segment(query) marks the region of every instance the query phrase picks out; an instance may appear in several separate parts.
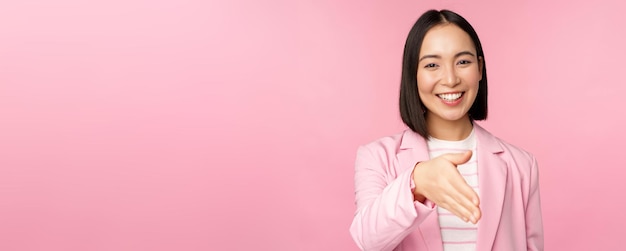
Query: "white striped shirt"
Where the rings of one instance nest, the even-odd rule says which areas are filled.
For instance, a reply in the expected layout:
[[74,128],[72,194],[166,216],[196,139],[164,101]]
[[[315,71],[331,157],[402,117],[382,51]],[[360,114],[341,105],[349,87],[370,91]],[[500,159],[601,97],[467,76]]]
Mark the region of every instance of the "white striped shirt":
[[[465,222],[461,219],[447,210],[437,206],[438,216],[443,244],[443,251],[476,251],[477,230],[477,226],[469,222]],[[471,158],[467,163],[459,165],[457,168],[469,185],[479,194],[476,143],[474,129],[466,139],[459,141],[451,141],[441,140],[430,137],[428,141],[429,154],[431,159],[435,158],[443,154],[452,153],[461,153],[471,149],[473,152]]]

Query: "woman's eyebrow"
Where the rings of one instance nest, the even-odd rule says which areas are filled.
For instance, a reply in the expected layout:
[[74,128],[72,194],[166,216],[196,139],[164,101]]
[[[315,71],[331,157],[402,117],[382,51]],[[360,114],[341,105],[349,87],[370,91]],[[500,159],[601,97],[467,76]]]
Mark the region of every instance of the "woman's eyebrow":
[[[455,58],[457,58],[464,55],[469,55],[475,57],[475,56],[472,52],[468,51],[463,51],[456,54],[455,53]],[[429,58],[433,58],[440,59],[441,57],[440,55],[436,55],[432,54],[433,55],[425,55],[420,58],[418,62],[420,62],[425,59]]]
[[459,57],[463,55],[471,55],[469,56],[475,57],[475,55],[469,51],[464,51],[457,53],[455,56],[455,58]]
[[421,57],[418,62],[420,62],[425,59],[430,58],[435,58],[439,59],[442,57],[438,55],[425,55]]

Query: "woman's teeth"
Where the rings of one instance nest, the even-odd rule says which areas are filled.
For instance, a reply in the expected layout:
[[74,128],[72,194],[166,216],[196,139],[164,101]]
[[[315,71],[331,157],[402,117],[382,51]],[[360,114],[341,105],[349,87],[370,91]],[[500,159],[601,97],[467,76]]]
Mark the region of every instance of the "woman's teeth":
[[449,93],[447,94],[438,94],[437,96],[445,100],[446,101],[454,101],[458,99],[462,96],[462,93]]

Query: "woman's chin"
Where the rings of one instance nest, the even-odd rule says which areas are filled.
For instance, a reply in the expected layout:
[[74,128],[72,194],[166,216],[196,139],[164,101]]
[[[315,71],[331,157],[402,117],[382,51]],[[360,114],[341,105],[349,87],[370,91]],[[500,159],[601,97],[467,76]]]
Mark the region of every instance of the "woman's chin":
[[431,114],[430,117],[437,117],[437,121],[438,120],[449,122],[455,122],[460,121],[464,119],[467,119],[468,117],[467,113],[458,112],[456,113],[451,113],[435,114]]

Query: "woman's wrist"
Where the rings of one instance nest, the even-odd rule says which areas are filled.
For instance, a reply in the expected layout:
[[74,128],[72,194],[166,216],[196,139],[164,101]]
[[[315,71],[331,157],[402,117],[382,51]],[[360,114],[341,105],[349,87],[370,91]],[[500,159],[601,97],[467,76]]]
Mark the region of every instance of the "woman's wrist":
[[417,191],[417,184],[415,180],[415,170],[417,167],[421,162],[417,162],[419,163],[416,163],[413,169],[413,171],[411,175],[411,192],[412,192],[414,197],[414,201],[417,201],[421,203],[424,203],[426,199],[427,198]]

